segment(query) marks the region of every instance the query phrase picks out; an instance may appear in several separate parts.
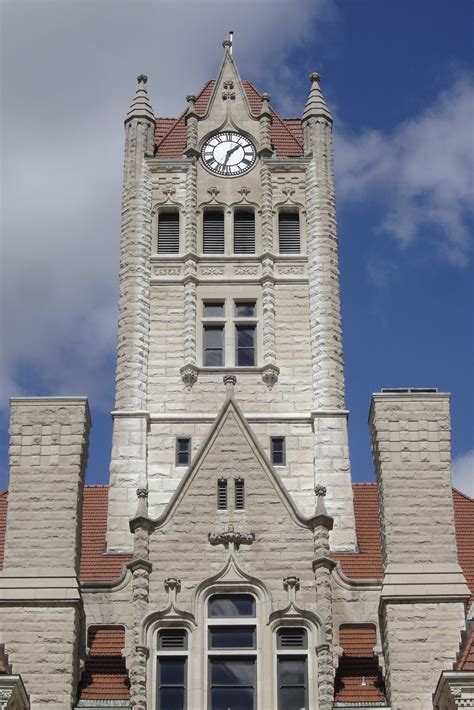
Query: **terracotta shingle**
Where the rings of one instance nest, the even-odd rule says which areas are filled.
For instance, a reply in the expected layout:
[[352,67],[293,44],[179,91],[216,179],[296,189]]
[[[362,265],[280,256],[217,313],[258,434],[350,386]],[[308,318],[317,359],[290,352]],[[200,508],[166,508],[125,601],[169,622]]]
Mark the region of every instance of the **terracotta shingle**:
[[340,635],[339,644],[343,649],[343,653],[339,660],[335,681],[335,702],[381,702],[385,701],[384,690],[384,684],[381,671],[378,663],[378,659],[374,654],[373,649],[376,642],[376,635],[375,626],[368,624],[346,624],[340,626]]
[[474,671],[474,631],[471,631],[460,657],[455,666],[455,670]]
[[468,606],[472,604],[474,600],[474,499],[471,498],[457,490],[453,488],[453,498],[455,518],[456,537],[457,543],[459,564],[463,570],[468,585],[471,592],[471,597],[469,601]]
[[124,628],[116,626],[98,626],[89,628],[88,639],[89,652],[86,658],[85,666],[78,692],[79,700],[126,700],[130,699],[129,682],[124,659],[121,654],[125,641]]

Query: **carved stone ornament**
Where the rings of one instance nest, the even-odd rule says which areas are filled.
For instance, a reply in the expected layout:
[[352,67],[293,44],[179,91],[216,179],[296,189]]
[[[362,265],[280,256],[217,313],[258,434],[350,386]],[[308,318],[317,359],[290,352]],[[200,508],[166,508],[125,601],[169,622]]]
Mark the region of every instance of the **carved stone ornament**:
[[262,371],[262,380],[268,389],[271,390],[278,381],[279,372],[280,372],[278,367],[274,365],[265,365]]
[[231,547],[231,549],[242,544],[252,544],[255,539],[255,533],[249,533],[239,532],[235,530],[233,525],[229,524],[227,531],[219,533],[209,533],[208,538],[211,545],[217,545],[222,544],[226,547]]
[[237,381],[237,377],[234,375],[224,375],[223,379],[223,383],[227,386],[235,387]]
[[293,194],[295,193],[295,189],[293,187],[289,186],[286,186],[282,188],[282,192],[287,196],[287,199],[290,199]]
[[241,195],[244,200],[247,199],[248,194],[251,192],[250,188],[244,186],[239,189],[238,188],[238,193]]
[[211,197],[212,199],[216,199],[217,195],[221,192],[220,191],[217,187],[213,186],[209,188],[208,188],[207,192]]
[[224,90],[222,94],[222,98],[224,101],[229,100],[235,100],[236,96],[235,91],[233,91],[234,87],[234,85],[233,81],[224,81],[223,86]]
[[136,493],[138,498],[148,498],[148,489],[144,487],[145,488],[138,488],[136,491]]
[[166,195],[167,199],[171,199],[171,197],[175,194],[176,190],[174,186],[169,184],[163,187],[163,194]]
[[180,372],[182,380],[185,385],[187,390],[190,391],[198,379],[198,368],[191,364],[186,365],[180,369]]
[[327,492],[327,491],[326,487],[320,484],[316,484],[314,490],[315,490],[315,494],[317,497],[321,496],[325,497]]

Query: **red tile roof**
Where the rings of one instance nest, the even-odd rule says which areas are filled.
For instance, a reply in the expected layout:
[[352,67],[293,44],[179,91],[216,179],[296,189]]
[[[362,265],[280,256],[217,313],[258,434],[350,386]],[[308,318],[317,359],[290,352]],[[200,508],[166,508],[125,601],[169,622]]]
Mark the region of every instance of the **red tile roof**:
[[461,648],[458,658],[454,666],[454,670],[470,671],[474,671],[474,621],[469,621],[467,624],[467,629],[461,632],[462,639]]
[[86,486],[84,490],[83,516],[82,523],[82,549],[80,571],[80,579],[81,583],[116,580],[121,575],[124,565],[131,561],[133,555],[127,554],[104,554],[105,549],[108,502],[108,486]]
[[332,554],[333,559],[341,562],[343,572],[348,576],[355,579],[366,578],[383,578],[383,567],[377,483],[358,483],[353,485],[354,504],[359,550],[359,554],[347,553]]
[[11,674],[12,670],[11,666],[9,663],[8,655],[5,651],[4,644],[0,644],[0,674]]
[[78,693],[79,700],[129,700],[130,696],[129,687],[129,681],[124,659],[121,654],[125,641],[124,628],[116,626],[96,626],[89,628],[88,639],[89,653],[86,658],[84,671],[82,675]]
[[371,624],[345,624],[340,626],[340,635],[339,644],[343,649],[343,653],[339,660],[335,681],[335,702],[347,703],[370,702],[384,702],[384,684],[381,671],[378,663],[378,659],[374,654],[373,649],[376,642],[376,634],[375,627]]
[[467,583],[471,592],[471,597],[469,601],[469,607],[474,601],[474,500],[466,495],[453,488],[453,497],[458,555],[459,564],[463,570]]
[[[186,137],[185,110],[178,119],[156,117],[155,142],[155,152],[158,157],[169,158],[182,156],[186,145]],[[270,107],[272,118],[271,138],[277,157],[299,157],[303,155],[303,139],[300,119],[282,119],[274,109]],[[244,80],[242,83],[249,103],[250,109],[255,117],[259,114],[261,107],[261,95],[251,82]],[[216,82],[212,80],[206,83],[198,95],[195,102],[195,110],[198,115],[204,115],[207,109],[208,103]]]

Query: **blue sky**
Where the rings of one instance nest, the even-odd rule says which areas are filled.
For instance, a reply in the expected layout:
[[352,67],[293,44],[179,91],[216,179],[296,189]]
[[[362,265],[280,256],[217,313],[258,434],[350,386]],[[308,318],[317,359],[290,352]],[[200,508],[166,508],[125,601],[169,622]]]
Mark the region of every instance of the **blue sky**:
[[382,387],[428,386],[452,393],[453,452],[456,483],[473,495],[474,368],[472,206],[474,82],[472,33],[474,5],[467,0],[447,4],[438,0],[345,0],[241,1],[231,0],[131,1],[7,0],[1,3],[2,25],[2,260],[1,417],[2,433],[0,489],[7,485],[6,436],[9,395],[86,394],[90,400],[93,423],[88,482],[107,480],[113,393],[123,128],[121,123],[134,93],[136,73],[145,72],[156,114],[177,115],[185,106],[185,96],[215,76],[222,57],[221,41],[232,28],[235,32],[234,55],[242,76],[272,94],[272,102],[283,115],[300,115],[309,89],[308,72],[320,71],[325,96],[334,116],[344,338],[353,479],[373,480],[367,417],[370,395]]

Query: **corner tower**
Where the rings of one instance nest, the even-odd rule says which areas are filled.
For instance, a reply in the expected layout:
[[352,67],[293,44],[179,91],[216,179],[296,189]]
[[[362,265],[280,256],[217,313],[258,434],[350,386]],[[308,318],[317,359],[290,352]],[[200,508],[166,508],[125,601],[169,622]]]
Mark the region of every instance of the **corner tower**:
[[282,119],[271,106],[269,94],[260,94],[250,82],[241,80],[226,40],[223,61],[216,79],[208,82],[197,96],[189,95],[187,109],[179,119],[155,119],[145,90],[145,80],[140,76],[137,96],[127,116],[121,259],[117,384],[109,499],[108,546],[112,551],[131,548],[128,520],[135,513],[135,489],[147,486],[150,515],[162,514],[215,419],[223,400],[223,377],[236,378],[235,396],[254,434],[301,513],[309,516],[315,508],[314,485],[321,484],[327,488],[327,509],[334,518],[331,548],[354,551],[356,544],[345,409],[332,155],[332,119],[314,75],[303,119]]

